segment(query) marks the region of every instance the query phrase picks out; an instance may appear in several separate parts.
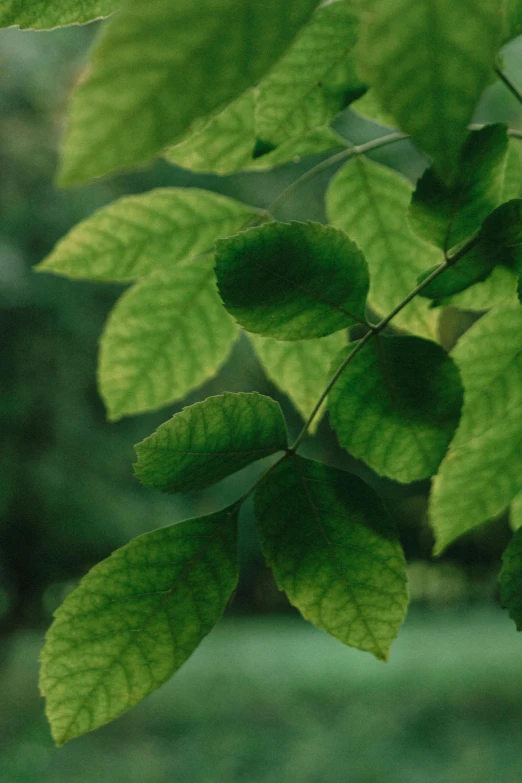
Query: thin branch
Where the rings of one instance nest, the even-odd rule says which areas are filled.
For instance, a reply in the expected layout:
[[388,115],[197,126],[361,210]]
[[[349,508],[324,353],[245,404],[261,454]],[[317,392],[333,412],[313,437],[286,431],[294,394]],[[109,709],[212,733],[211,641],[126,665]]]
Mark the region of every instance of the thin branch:
[[518,101],[522,105],[522,94],[516,86],[507,76],[500,68],[499,66],[495,66],[494,70],[497,75]]

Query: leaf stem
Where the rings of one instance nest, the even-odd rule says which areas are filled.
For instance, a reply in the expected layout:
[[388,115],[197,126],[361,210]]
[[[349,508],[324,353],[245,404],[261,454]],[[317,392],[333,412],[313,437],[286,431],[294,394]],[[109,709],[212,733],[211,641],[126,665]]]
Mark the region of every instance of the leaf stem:
[[335,384],[346,368],[354,358],[374,337],[378,335],[388,326],[395,316],[399,313],[425,288],[470,251],[480,240],[480,231],[452,256],[446,258],[444,262],[410,292],[390,313],[375,325],[371,326],[368,332],[357,343],[330,379],[327,385],[302,428],[295,442],[289,449],[289,453],[294,453],[300,445],[315,417]]
[[495,66],[494,70],[497,75],[518,101],[522,105],[522,94],[516,86],[507,76],[500,68],[499,66]]

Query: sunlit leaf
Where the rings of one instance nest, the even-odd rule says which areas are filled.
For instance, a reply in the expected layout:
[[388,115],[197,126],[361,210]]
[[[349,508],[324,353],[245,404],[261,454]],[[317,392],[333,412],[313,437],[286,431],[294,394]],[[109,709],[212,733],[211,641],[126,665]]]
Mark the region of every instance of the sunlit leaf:
[[57,611],[43,650],[40,684],[55,741],[60,745],[112,720],[142,700],[166,681],[186,660],[219,619],[237,582],[236,529],[236,509],[232,507],[210,515],[185,521],[138,537],[93,568]]
[[97,18],[107,16],[120,7],[121,0],[0,0],[0,27],[18,26],[23,29],[48,29],[73,24],[82,24]]

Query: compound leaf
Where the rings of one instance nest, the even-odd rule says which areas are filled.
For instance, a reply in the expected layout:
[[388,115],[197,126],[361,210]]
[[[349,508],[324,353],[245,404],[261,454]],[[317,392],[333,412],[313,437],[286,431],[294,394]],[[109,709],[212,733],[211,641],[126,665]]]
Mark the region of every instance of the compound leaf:
[[219,291],[227,309],[246,330],[283,340],[297,340],[324,336],[364,320],[365,303],[369,284],[367,267],[363,255],[354,243],[341,231],[332,227],[313,223],[281,223],[275,222],[245,231],[216,243],[216,269]]
[[218,4],[213,0],[151,0],[126,0],[122,9],[110,22],[93,54],[90,71],[72,97],[69,127],[64,146],[61,182],[68,185],[83,182],[121,167],[145,163],[184,135],[196,119],[209,116],[257,82],[282,54],[302,24],[306,22],[318,0],[266,0],[262,4],[251,0],[222,0]]
[[502,559],[503,565],[499,578],[500,586],[500,598],[502,606],[508,609],[510,616],[515,623],[518,631],[522,630],[522,529],[516,530],[510,543],[504,552]]
[[393,526],[382,504],[372,490],[357,477],[340,470],[297,456],[281,461],[260,485],[255,494],[255,511],[264,554],[274,573],[278,585],[306,618],[344,643],[372,653],[381,660],[385,660],[405,614],[407,606],[406,573],[404,556]]
[[101,340],[98,376],[100,389],[111,419],[155,409],[183,398],[188,392],[213,376],[226,359],[237,334],[237,327],[224,309],[217,293],[211,258],[181,263],[171,270],[156,272],[139,282],[121,297],[109,317]]
[[[364,253],[369,268],[371,283],[368,303],[381,315],[386,315],[415,288],[418,276],[425,270],[442,260],[441,252],[414,235],[407,220],[407,213],[412,191],[409,182],[396,172],[361,156],[357,156],[342,167],[330,182],[326,198],[327,213],[331,222],[345,231],[354,240]],[[438,317],[435,311],[429,309],[428,303],[416,298],[394,320],[394,325],[425,337],[436,338]]]
[[414,232],[448,252],[454,246],[471,237],[480,227],[483,220],[499,205],[504,184],[505,164],[508,147],[508,141],[505,125],[491,125],[470,133],[462,150],[458,167],[451,186],[442,181],[432,168],[428,169],[419,180],[411,204],[410,219]]
[[108,16],[122,4],[116,0],[63,0],[0,0],[0,27],[18,26],[22,29],[47,29],[74,24],[82,24],[101,17]]
[[54,739],[58,745],[107,723],[138,703],[167,680],[187,659],[219,619],[237,582],[238,575],[236,549],[236,509],[232,507],[210,515],[186,521],[139,536],[93,568],[59,608],[48,632],[43,652],[40,683]]
[[[337,435],[340,445],[354,456],[362,459],[379,474],[406,483],[430,477],[435,473],[445,454],[459,421],[463,392],[457,368],[446,352],[435,343],[413,336],[378,337],[357,354],[347,366],[329,395],[329,409],[332,426]],[[341,353],[336,362],[337,367],[354,348],[347,346]]]
[[216,239],[237,232],[253,217],[259,214],[258,210],[216,193],[190,188],[161,188],[141,195],[125,197],[101,209],[72,229],[70,233],[60,241],[50,255],[39,265],[38,269],[77,278],[117,281],[129,281],[159,269],[168,270],[176,264],[192,256],[210,251]]
[[452,354],[461,374],[465,391],[463,411],[456,434],[434,480],[430,504],[430,518],[436,534],[436,552],[440,553],[446,546],[459,536],[502,511],[522,488],[522,307],[516,302],[494,308],[475,324],[460,339]]
[[252,463],[287,447],[285,422],[279,404],[270,398],[256,393],[224,393],[186,408],[158,428],[154,434],[135,446],[138,457],[134,472],[145,485],[168,493],[187,492],[201,490]]
[[[260,360],[267,377],[282,391],[287,395],[305,420],[309,417],[328,381],[331,374],[330,366],[334,358],[346,341],[346,335],[342,332],[337,332],[326,337],[308,340],[291,342],[282,342],[266,337],[251,334],[249,337]],[[316,416],[309,430],[310,434],[314,432],[320,420],[320,416]]]
[[345,96],[348,90],[361,87],[361,82],[356,73],[353,50],[357,40],[358,24],[358,15],[351,1],[337,0],[321,7],[314,13],[310,21],[300,32],[295,42],[259,85],[256,103],[256,129],[258,138],[275,146],[323,124],[344,108]]
[[451,180],[477,101],[491,76],[496,54],[500,45],[501,19],[500,0],[469,0],[465,3],[452,0],[372,0],[362,16],[359,52],[362,74],[374,88],[384,109],[396,117],[401,129],[406,132],[434,159],[436,169],[444,180]]

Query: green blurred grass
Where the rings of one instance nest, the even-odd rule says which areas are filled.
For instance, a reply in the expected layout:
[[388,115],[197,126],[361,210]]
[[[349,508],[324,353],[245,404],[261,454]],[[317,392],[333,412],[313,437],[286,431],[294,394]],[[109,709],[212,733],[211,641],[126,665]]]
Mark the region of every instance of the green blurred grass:
[[4,783],[168,783],[410,783],[519,783],[522,778],[521,736],[522,728],[522,645],[506,614],[492,606],[448,611],[412,611],[386,665],[331,639],[295,618],[226,619],[208,638],[175,678],[134,710],[112,724],[56,750],[51,743],[36,690],[37,659],[41,638],[34,634],[15,637],[8,652],[0,678],[3,707],[0,719],[0,780]]

